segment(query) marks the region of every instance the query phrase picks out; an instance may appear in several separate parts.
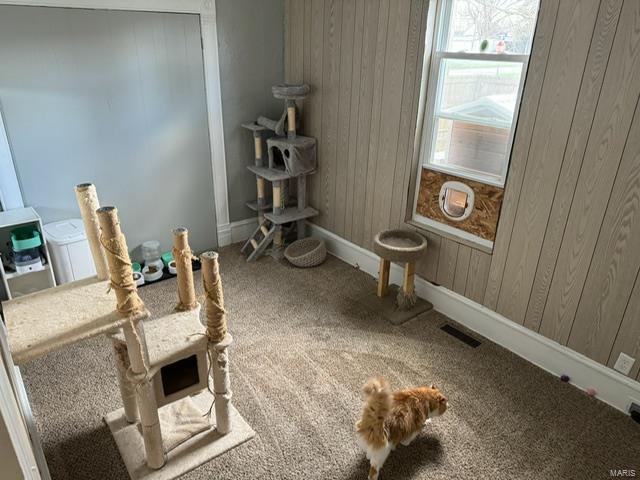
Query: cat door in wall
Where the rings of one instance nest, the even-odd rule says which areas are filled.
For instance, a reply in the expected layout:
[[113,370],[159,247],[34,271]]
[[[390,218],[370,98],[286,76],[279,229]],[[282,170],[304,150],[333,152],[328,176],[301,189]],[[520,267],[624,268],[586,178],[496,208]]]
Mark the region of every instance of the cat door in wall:
[[473,209],[474,199],[474,192],[470,187],[460,182],[452,181],[448,181],[442,184],[439,197],[439,202],[440,208],[446,217],[454,221],[461,221],[469,217]]

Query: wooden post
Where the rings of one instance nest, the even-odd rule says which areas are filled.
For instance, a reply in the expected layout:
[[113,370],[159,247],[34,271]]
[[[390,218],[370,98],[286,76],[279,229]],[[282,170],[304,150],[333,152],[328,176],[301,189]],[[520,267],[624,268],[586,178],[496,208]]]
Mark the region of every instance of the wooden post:
[[377,293],[377,297],[383,297],[387,295],[388,291],[389,281],[390,265],[390,261],[383,258],[381,258],[380,261],[379,273]]
[[[257,190],[257,198],[256,202],[258,215],[258,220],[259,224],[262,224],[264,220],[264,211],[266,203],[265,190],[265,181],[261,176],[256,176]],[[262,137],[259,131],[253,130],[254,144],[254,149],[255,165],[261,167],[264,163],[263,156]]]
[[[298,211],[303,211],[307,207],[306,188],[306,175],[302,175],[297,177],[297,201]],[[296,229],[297,233],[297,238],[300,239],[305,238],[306,234],[306,220],[302,219],[297,221]]]
[[121,231],[116,207],[102,207],[96,211],[102,232],[102,243],[106,252],[112,287],[115,291],[117,302],[117,310],[124,316],[130,317],[131,321],[123,326],[130,366],[127,374],[128,378],[135,386],[140,420],[145,448],[147,465],[153,469],[160,469],[165,462],[160,423],[158,418],[157,403],[148,372],[149,358],[144,335],[143,323],[133,317],[145,311],[144,304],[137,294],[137,290],[132,274],[131,263],[125,238]]
[[259,211],[264,208],[266,204],[265,195],[265,182],[264,178],[257,176],[257,205]]
[[291,139],[296,137],[296,108],[294,100],[286,100],[287,114],[287,123],[288,129],[287,136]]
[[188,243],[188,230],[182,226],[173,230],[173,239],[174,243],[173,250],[173,255],[175,260],[177,273],[179,301],[176,310],[184,311],[193,309],[197,307],[192,268],[192,252]]
[[283,229],[281,225],[278,225],[274,234],[273,245],[274,245],[274,249],[277,250],[282,249],[284,245],[284,240]]
[[410,296],[414,294],[415,284],[414,285],[415,273],[415,265],[412,261],[405,264],[404,272],[403,287],[403,291],[406,296]]
[[257,166],[263,166],[263,154],[262,141],[262,137],[259,131],[253,131],[254,142],[255,164]]
[[282,190],[281,181],[274,181],[272,186],[273,192],[273,214],[278,215],[282,214],[283,210],[284,210],[282,202]]
[[224,298],[221,279],[219,272],[218,256],[216,252],[211,251],[201,254],[203,284],[206,296],[205,307],[207,322],[207,335],[209,339],[209,350],[212,361],[211,367],[213,380],[215,398],[216,428],[221,435],[230,432],[232,428],[229,409],[232,394],[230,386],[230,382],[227,347],[233,342],[231,336],[227,331],[226,312],[224,308]]
[[77,202],[79,206],[84,226],[99,281],[109,279],[109,272],[105,253],[100,241],[100,228],[97,216],[96,211],[100,206],[94,184],[89,183],[75,185],[75,191]]

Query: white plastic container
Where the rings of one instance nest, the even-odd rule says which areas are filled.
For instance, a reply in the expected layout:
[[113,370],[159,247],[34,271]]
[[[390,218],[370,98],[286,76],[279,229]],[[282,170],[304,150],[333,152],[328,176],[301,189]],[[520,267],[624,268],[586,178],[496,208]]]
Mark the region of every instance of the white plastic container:
[[91,254],[89,244],[84,231],[84,227],[81,219],[71,219],[47,224],[43,227],[57,284],[62,284],[96,275],[96,271]]
[[[155,240],[150,240],[142,243],[141,249],[144,262],[144,265],[149,267],[153,266],[154,267],[161,272],[164,268],[164,264],[161,259],[160,242]],[[153,281],[148,278],[146,273],[145,277],[147,281]]]

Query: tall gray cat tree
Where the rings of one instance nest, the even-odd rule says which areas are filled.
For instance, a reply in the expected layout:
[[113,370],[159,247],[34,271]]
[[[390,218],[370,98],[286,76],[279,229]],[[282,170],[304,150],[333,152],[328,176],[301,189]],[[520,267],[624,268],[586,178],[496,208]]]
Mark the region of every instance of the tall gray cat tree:
[[[256,122],[241,125],[253,133],[255,158],[254,164],[247,167],[256,176],[257,198],[255,202],[249,202],[247,206],[258,213],[258,226],[242,248],[243,252],[249,251],[247,262],[254,261],[266,252],[269,247],[273,256],[279,257],[283,251],[285,227],[291,228],[295,222],[297,239],[305,238],[306,232],[306,220],[317,215],[319,211],[307,205],[307,176],[315,173],[317,163],[316,156],[316,139],[297,134],[299,119],[296,104],[307,96],[310,90],[308,85],[290,85],[283,84],[272,87],[274,98],[284,99],[285,107],[279,121],[260,116]],[[268,159],[266,166],[263,149],[264,134],[273,131],[276,135],[266,139]],[[271,182],[272,200],[268,201],[266,183]]]

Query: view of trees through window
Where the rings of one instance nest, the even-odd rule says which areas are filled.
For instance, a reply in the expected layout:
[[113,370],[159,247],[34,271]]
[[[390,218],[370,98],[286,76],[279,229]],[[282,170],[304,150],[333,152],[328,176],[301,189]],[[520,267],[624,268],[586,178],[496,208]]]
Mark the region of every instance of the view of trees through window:
[[446,51],[453,51],[495,53],[506,53],[529,54],[538,5],[538,0],[458,0],[454,2],[451,14],[452,21],[447,40]]
[[426,164],[457,173],[470,175],[476,179],[499,183],[504,181],[510,141],[521,83],[531,46],[539,0],[444,0],[440,10],[439,29],[433,55],[432,79],[429,85],[434,117],[431,121],[431,139]]

